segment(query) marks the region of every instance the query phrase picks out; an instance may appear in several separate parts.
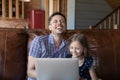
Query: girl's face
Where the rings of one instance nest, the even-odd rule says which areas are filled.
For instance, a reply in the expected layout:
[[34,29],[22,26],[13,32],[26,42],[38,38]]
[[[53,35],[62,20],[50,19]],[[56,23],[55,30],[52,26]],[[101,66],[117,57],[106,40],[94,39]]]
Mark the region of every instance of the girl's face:
[[83,50],[83,46],[81,45],[82,44],[77,41],[72,41],[74,42],[71,42],[69,46],[69,50],[72,55],[72,57],[78,57],[82,56]]

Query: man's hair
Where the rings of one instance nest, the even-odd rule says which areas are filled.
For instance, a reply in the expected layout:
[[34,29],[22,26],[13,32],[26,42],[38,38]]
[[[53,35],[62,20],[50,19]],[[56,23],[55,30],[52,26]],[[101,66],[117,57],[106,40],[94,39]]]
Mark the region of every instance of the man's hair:
[[54,12],[49,18],[49,25],[51,20],[55,15],[60,15],[61,16],[65,19],[65,23],[67,23],[65,15],[61,14],[63,13],[58,12]]

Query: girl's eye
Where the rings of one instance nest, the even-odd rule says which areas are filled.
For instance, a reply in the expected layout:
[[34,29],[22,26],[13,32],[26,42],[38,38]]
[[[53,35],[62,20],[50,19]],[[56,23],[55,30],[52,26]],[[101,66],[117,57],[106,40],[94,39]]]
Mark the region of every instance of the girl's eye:
[[76,50],[79,50],[79,48],[76,48]]
[[70,49],[73,49],[73,47],[70,47]]

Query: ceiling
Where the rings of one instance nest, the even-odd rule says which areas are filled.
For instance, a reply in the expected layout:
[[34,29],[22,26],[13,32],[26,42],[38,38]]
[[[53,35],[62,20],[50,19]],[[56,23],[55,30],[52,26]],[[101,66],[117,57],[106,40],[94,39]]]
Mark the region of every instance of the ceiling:
[[119,5],[120,7],[120,0],[106,0],[110,6],[114,9],[118,7]]

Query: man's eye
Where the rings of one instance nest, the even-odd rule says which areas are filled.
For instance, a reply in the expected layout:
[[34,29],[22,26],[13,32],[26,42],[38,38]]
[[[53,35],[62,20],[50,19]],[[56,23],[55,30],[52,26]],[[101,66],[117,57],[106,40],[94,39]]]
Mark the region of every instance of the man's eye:
[[53,21],[53,23],[57,23],[57,21]]
[[61,23],[65,23],[66,22],[62,20]]

